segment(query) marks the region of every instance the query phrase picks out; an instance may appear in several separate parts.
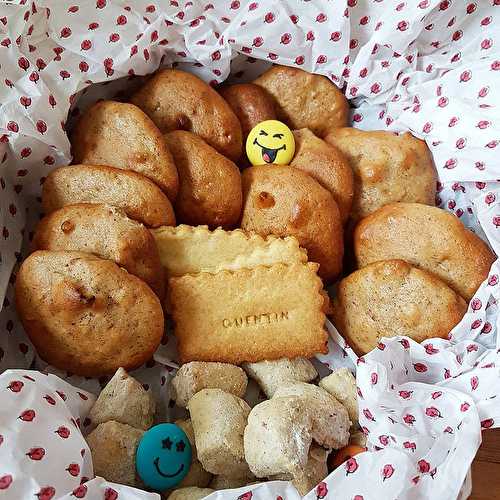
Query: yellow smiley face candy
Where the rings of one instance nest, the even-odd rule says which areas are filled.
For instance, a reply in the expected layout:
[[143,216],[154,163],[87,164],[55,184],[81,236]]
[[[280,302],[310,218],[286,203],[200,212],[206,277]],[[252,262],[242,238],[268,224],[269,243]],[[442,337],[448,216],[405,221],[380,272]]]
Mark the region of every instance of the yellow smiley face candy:
[[275,120],[266,120],[255,126],[249,133],[246,143],[246,151],[248,159],[252,165],[274,164],[283,165],[288,165],[294,156],[295,148],[295,142],[294,137],[290,129],[282,122]]

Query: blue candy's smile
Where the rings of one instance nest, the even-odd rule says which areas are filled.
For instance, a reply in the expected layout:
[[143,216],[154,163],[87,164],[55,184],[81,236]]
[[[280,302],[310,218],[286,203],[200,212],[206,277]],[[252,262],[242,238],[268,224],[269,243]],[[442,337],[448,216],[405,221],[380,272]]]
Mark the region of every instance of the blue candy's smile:
[[173,474],[167,474],[163,473],[160,469],[159,463],[160,459],[159,457],[155,457],[157,458],[153,462],[158,473],[159,474],[163,477],[167,478],[171,478],[176,476],[182,472],[184,468],[184,464],[181,464],[178,470]]

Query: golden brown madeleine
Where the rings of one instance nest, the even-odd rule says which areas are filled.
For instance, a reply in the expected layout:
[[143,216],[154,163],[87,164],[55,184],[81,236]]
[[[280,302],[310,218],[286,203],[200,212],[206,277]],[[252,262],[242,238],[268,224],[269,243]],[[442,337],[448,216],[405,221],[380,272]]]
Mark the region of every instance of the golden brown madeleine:
[[192,132],[200,136],[209,144],[222,154],[234,161],[238,160],[242,152],[242,138],[241,127],[238,119],[226,101],[212,88],[193,74],[174,69],[163,69],[157,73],[132,97],[131,101],[142,109],[155,123],[163,133],[175,130],[184,130]]
[[152,357],[162,338],[164,326],[163,312],[159,299],[143,281],[112,262],[81,252],[49,251],[37,251],[29,256],[21,266],[16,278],[16,308],[23,326],[41,358],[53,366],[79,375],[91,377],[114,373],[119,367],[129,370],[137,368]]
[[100,257],[114,261],[130,273],[135,275],[145,281],[162,300],[164,294],[165,286],[162,267],[157,247],[154,238],[148,229],[140,223],[128,218],[123,210],[109,205],[97,204],[77,204],[66,206],[47,215],[38,224],[33,240],[33,250],[60,250],[88,252]]
[[380,260],[401,259],[418,268],[435,274],[466,300],[469,301],[481,283],[487,276],[495,256],[485,242],[465,227],[457,217],[439,208],[415,203],[392,203],[381,208],[358,223],[354,233],[354,249],[359,268]]
[[293,129],[308,128],[319,137],[323,137],[333,128],[346,126],[348,122],[349,108],[348,102],[342,92],[324,76],[311,74],[297,68],[282,66],[273,66],[253,82],[263,88],[274,97],[278,118],[286,123]]
[[243,138],[244,142],[250,131],[259,123],[263,121],[277,119],[273,98],[260,86],[250,83],[244,83],[225,86],[218,90],[219,92],[229,105],[239,119],[242,128]]
[[112,101],[100,101],[89,108],[82,116],[76,125],[71,138],[74,163],[97,165],[105,165],[135,171],[147,177],[157,184],[167,195],[170,201],[174,202],[178,188],[178,178],[176,168],[169,150],[164,141],[161,133],[150,118],[139,108],[131,104]]
[[373,263],[351,274],[340,282],[334,304],[333,321],[336,327],[358,355],[365,354],[377,346],[382,337],[391,337],[399,335],[405,335],[418,342],[437,337],[446,338],[451,329],[461,320],[467,308],[466,302],[434,274],[416,268],[401,260],[386,260]]
[[72,165],[58,168],[50,173],[43,184],[42,195],[42,202],[43,210],[47,214],[64,206],[79,203],[100,203],[113,205],[122,209],[129,217],[142,223],[149,227],[170,226],[175,226],[175,216],[171,203],[165,194],[160,190],[156,184],[140,174],[111,167],[90,165]]
[[335,129],[325,137],[325,141],[338,148],[349,161],[354,174],[354,197],[352,207],[351,219],[356,222],[381,207],[392,202],[413,202],[435,206],[437,175],[430,152],[425,143],[408,133],[399,136],[387,131],[364,131],[352,128]]
[[230,160],[219,153],[198,136],[189,132],[179,130],[165,134],[165,140],[173,155],[178,170],[180,183],[178,195],[174,206],[178,222],[193,225],[207,225],[213,228],[220,226],[227,228],[234,227],[239,221],[242,205],[242,199],[241,176],[238,167]]
[[301,129],[293,132],[295,140],[295,155],[290,165],[307,173],[315,179],[326,189],[331,192],[338,206],[343,224],[349,218],[353,195],[353,174],[347,158],[336,147],[332,146],[316,136],[308,129]]
[[343,229],[339,211],[333,196],[308,174],[290,166],[265,166],[253,166],[242,172],[243,189],[243,214],[241,224],[242,229],[256,232],[264,236],[271,234],[282,237],[287,236],[295,236],[302,247],[306,248],[310,261],[320,264],[319,275],[327,282],[331,281],[340,274],[342,266],[343,248]]

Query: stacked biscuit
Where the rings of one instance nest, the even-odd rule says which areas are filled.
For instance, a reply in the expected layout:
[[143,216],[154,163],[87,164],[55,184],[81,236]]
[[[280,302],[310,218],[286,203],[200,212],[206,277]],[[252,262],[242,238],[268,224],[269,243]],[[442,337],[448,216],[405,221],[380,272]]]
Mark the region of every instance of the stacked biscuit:
[[[187,434],[193,451],[189,472],[173,491],[163,492],[170,499],[184,499],[201,498],[215,490],[235,488],[255,482],[277,479],[291,480],[301,495],[305,494],[328,474],[327,459],[332,450],[357,448],[363,450],[355,431],[357,427],[357,406],[354,376],[346,369],[337,370],[315,384],[318,375],[312,363],[305,358],[284,359],[243,364],[243,369],[232,364],[213,362],[191,362],[183,365],[172,380],[172,394],[177,406],[188,409],[189,417],[174,422]],[[121,368],[100,394],[90,414],[93,429],[87,438],[92,454],[95,473],[111,481],[140,487],[144,486],[135,472],[135,455],[140,438],[153,422],[154,406],[148,393]],[[252,407],[246,402],[248,377],[255,381],[268,399]]]

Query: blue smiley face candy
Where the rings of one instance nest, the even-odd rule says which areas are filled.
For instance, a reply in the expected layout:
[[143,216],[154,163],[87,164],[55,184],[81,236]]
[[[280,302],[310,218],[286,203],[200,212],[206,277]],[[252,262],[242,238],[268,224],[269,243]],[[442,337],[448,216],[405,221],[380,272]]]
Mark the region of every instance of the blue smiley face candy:
[[169,423],[164,423],[155,426],[146,431],[139,443],[136,453],[136,469],[139,476],[146,486],[158,491],[162,491],[176,486],[188,473],[191,463],[192,451],[190,443],[185,433],[179,426]]

